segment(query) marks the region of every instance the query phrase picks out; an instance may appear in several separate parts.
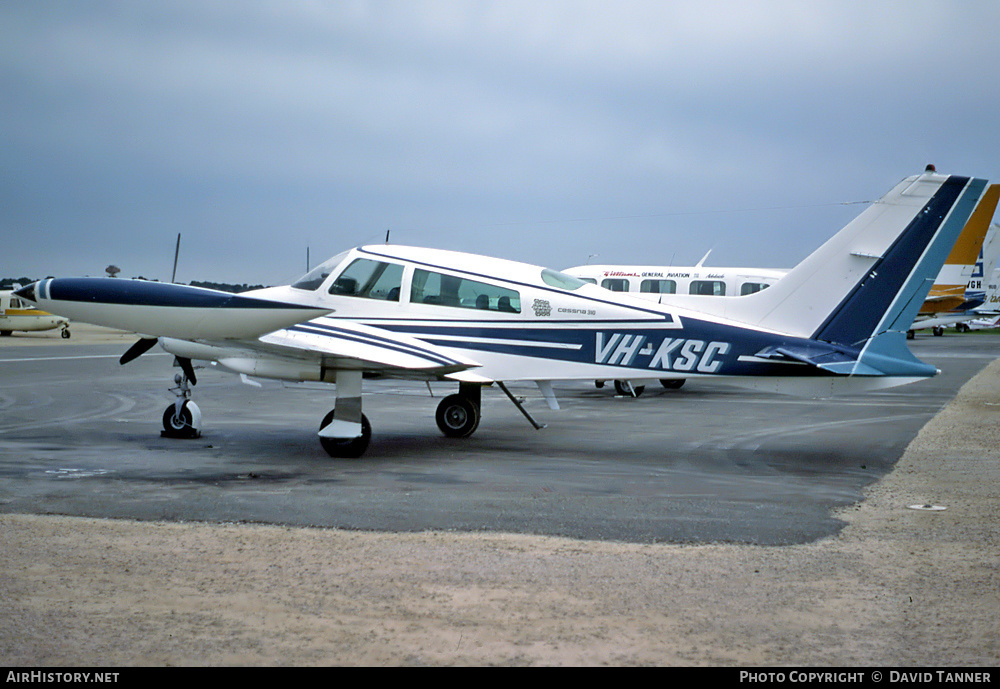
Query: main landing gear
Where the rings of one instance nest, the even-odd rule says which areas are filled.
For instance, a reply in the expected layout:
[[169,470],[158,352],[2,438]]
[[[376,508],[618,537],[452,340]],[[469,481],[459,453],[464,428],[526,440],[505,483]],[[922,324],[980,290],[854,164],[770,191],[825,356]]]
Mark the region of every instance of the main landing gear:
[[[336,375],[336,405],[323,419],[319,432],[321,445],[331,457],[357,458],[364,454],[371,440],[372,429],[369,420],[362,412],[361,386],[362,382],[361,372],[347,371],[338,371]],[[481,385],[461,383],[459,393],[447,396],[439,403],[435,417],[439,429],[448,437],[463,438],[472,435],[478,427],[481,416]]]
[[435,419],[439,428],[446,436],[454,438],[464,438],[473,434],[478,427],[481,417],[481,385],[462,383],[458,394],[453,394],[446,397],[439,404],[436,412]]
[[[369,421],[361,410],[361,372],[337,371],[336,376],[336,405],[323,419],[319,432],[321,445],[331,457],[356,458],[364,454],[371,440],[372,429]],[[483,385],[478,383],[460,383],[459,393],[446,396],[438,405],[435,416],[438,427],[444,435],[450,438],[465,438],[471,436],[478,428],[481,417],[481,401]],[[522,401],[512,395],[500,381],[496,383],[532,424],[537,430],[544,427],[534,421],[523,406]]]

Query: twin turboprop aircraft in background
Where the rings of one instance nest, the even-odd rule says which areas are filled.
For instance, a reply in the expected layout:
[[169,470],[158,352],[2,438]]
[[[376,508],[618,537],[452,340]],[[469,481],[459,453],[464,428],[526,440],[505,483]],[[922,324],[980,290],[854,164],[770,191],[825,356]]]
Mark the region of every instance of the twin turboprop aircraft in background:
[[554,409],[553,381],[724,376],[758,389],[818,396],[885,388],[936,375],[936,368],[917,360],[906,346],[906,333],[953,245],[987,188],[987,180],[944,175],[929,170],[901,182],[771,287],[735,300],[663,293],[655,300],[614,293],[560,272],[526,264],[449,251],[387,245],[356,247],[325,262],[291,285],[233,294],[175,284],[102,278],[57,278],[40,281],[16,292],[47,310],[73,319],[134,332],[141,338],[121,359],[124,364],[156,344],[175,356],[184,373],[178,376],[178,400],[164,411],[165,434],[197,433],[200,414],[189,393],[196,380],[192,360],[213,361],[228,371],[255,377],[335,383],[335,406],[320,423],[320,443],[333,456],[361,456],[373,432],[362,410],[362,385],[365,372],[417,380],[454,381],[458,391],[440,402],[435,419],[444,435],[469,437],[479,425],[482,387],[496,384],[529,416],[504,383],[533,380]]
[[65,318],[42,311],[14,295],[13,290],[0,290],[0,336],[8,336],[15,332],[31,332],[44,331],[61,328],[61,337],[70,338],[69,321]]

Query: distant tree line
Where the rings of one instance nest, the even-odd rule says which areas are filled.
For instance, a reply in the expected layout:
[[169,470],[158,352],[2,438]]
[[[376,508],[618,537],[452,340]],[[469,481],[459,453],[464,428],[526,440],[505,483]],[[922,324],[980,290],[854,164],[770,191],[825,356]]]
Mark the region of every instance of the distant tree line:
[[[192,281],[188,284],[192,286],[201,287],[234,293],[263,288],[266,285],[250,285],[246,283],[239,284],[229,283],[222,283],[207,281]],[[25,286],[41,278],[18,277],[20,278],[0,278],[0,290],[8,290],[12,289],[14,284]],[[146,278],[139,276],[137,279],[145,280]],[[54,276],[47,276],[48,279]]]
[[188,285],[193,286],[207,288],[223,291],[235,293],[264,288],[266,285],[250,285],[245,283],[241,284],[223,283],[219,283],[208,281],[191,281]]
[[21,278],[0,278],[0,290],[11,290],[15,284],[19,284],[21,286],[26,286],[39,279],[37,278],[19,277]]

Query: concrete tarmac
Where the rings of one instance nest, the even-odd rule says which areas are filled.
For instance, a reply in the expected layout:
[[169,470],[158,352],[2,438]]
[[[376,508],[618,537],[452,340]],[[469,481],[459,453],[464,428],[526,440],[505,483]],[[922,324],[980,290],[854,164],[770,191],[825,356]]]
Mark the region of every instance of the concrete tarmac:
[[482,423],[473,438],[458,440],[442,437],[432,420],[437,403],[454,385],[366,380],[364,403],[375,432],[367,455],[359,460],[330,459],[319,445],[315,430],[334,398],[326,386],[245,385],[238,377],[202,368],[194,395],[205,417],[202,438],[187,440],[160,438],[161,414],[171,400],[172,359],[157,348],[123,368],[117,360],[135,337],[74,323],[72,339],[62,341],[56,333],[20,334],[0,340],[0,512],[180,521],[245,522],[398,532],[431,530],[517,533],[642,543],[747,543],[777,545],[809,542],[838,532],[844,524],[833,512],[861,500],[864,488],[890,471],[914,436],[979,369],[1000,355],[1000,337],[978,334],[920,337],[910,344],[917,356],[943,370],[935,379],[866,395],[817,400],[752,392],[713,381],[691,381],[678,391],[649,385],[639,398],[625,398],[589,383],[556,384],[561,411],[550,411],[532,385],[511,386],[546,428],[536,432],[498,389],[484,391]]
[[[534,397],[528,405],[550,427],[536,434],[505,400],[489,394],[486,417],[475,437],[456,443],[438,435],[427,391],[380,381],[364,399],[376,430],[371,455],[359,462],[330,461],[317,446],[314,427],[329,403],[329,392],[250,388],[206,370],[198,395],[207,416],[204,438],[185,442],[160,440],[158,417],[168,400],[169,359],[148,355],[122,370],[116,359],[132,339],[102,332],[106,345],[83,345],[75,332],[73,345],[19,337],[0,339],[0,631],[0,656],[9,666],[673,665],[834,668],[857,680],[884,681],[891,669],[975,670],[978,682],[990,682],[1000,657],[996,618],[1000,597],[1000,401],[996,335],[919,337],[912,349],[943,370],[936,379],[864,397],[817,402],[739,392],[706,383],[627,400],[582,384],[560,388],[564,411],[551,413]],[[344,529],[284,527],[294,519],[348,525]],[[137,520],[54,516],[50,514],[136,515]],[[272,519],[279,525],[233,523]]]

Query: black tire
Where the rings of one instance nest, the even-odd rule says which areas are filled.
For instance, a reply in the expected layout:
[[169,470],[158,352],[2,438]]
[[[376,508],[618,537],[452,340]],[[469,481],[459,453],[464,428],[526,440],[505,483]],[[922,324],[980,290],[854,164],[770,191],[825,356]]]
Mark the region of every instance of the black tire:
[[180,414],[175,416],[175,404],[169,405],[164,411],[162,419],[163,429],[163,433],[166,437],[183,438],[188,438],[197,437],[198,432],[193,426],[193,416],[185,401],[181,408]]
[[64,329],[61,333],[61,337],[64,339],[68,339],[71,337],[71,333],[68,329]]
[[687,379],[660,379],[660,382],[663,388],[670,389],[678,389],[682,387],[685,383]]
[[[623,396],[632,396],[625,384],[626,381],[614,380],[614,386],[617,394]],[[645,388],[643,385],[637,386],[633,385],[632,388],[635,398],[641,395]]]
[[436,413],[436,422],[439,428],[446,436],[454,438],[464,438],[472,435],[478,427],[481,416],[479,407],[471,400],[459,394],[455,394],[444,398],[438,406]]
[[[320,436],[320,443],[329,456],[339,458],[360,458],[365,452],[369,446],[372,434],[371,424],[363,413],[361,418],[362,436],[351,439],[340,439]],[[321,430],[333,420],[335,410],[330,410],[324,418],[320,426]]]
[[944,332],[944,328],[942,327],[933,327],[932,330],[934,336],[938,337],[943,336]]
[[964,323],[958,323],[955,327],[958,332],[962,333],[969,332],[970,328],[968,324]]

